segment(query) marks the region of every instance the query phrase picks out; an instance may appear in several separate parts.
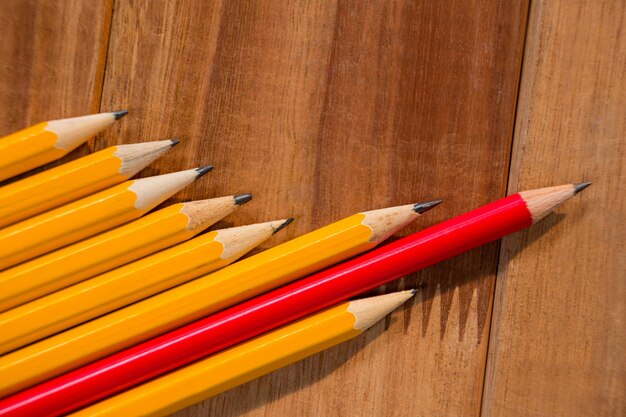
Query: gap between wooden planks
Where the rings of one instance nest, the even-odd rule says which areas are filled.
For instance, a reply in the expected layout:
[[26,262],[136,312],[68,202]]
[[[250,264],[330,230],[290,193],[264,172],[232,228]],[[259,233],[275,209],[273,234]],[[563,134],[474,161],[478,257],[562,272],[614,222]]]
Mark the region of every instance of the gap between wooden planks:
[[509,193],[542,185],[546,182],[595,181],[585,194],[570,202],[540,225],[503,240],[497,282],[482,412],[483,416],[616,416],[626,414],[626,311],[624,305],[626,293],[626,252],[623,247],[626,234],[626,202],[623,191],[626,180],[626,31],[626,3],[618,0],[578,1],[558,0],[532,2],[513,149]]

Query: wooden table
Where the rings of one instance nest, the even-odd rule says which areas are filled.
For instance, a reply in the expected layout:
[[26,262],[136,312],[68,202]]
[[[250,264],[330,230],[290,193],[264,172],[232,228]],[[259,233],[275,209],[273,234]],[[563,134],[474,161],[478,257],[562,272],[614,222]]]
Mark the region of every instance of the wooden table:
[[131,115],[64,160],[113,144],[181,137],[182,145],[143,172],[143,176],[213,163],[216,171],[175,197],[175,201],[247,192],[255,193],[254,201],[219,225],[243,224],[294,215],[298,222],[266,244],[264,249],[358,211],[436,198],[446,201],[406,231],[405,235],[515,191],[590,179],[594,185],[536,227],[401,280],[380,291],[414,287],[421,289],[416,300],[362,337],[180,412],[177,416],[467,416],[616,416],[626,414],[625,311],[626,163],[626,4],[621,0],[538,0],[533,2],[500,0],[332,1],[3,0],[0,4],[0,135],[42,120],[127,108]]

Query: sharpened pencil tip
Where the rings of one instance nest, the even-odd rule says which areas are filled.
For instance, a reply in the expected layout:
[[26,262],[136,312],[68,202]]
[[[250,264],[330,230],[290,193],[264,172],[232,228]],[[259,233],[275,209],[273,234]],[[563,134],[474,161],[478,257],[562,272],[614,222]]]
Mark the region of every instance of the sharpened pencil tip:
[[590,181],[588,182],[574,184],[575,190],[575,194],[577,194],[579,193],[593,183]]
[[253,195],[251,194],[243,194],[239,195],[236,195],[234,198],[234,204],[237,205],[242,205],[250,201],[253,197]]
[[128,114],[128,111],[126,110],[122,110],[118,111],[112,112],[114,116],[115,120],[119,120],[120,119]]
[[410,290],[412,295],[415,295],[417,293],[417,289],[412,289]]
[[273,234],[275,234],[290,224],[294,221],[294,218],[288,218],[277,228],[274,230]]
[[212,171],[214,167],[210,165],[202,167],[196,169],[197,172],[196,179],[201,177],[208,173],[208,172]]
[[421,214],[429,210],[438,205],[443,201],[441,200],[435,200],[427,202],[419,203],[418,203],[414,205],[413,209],[416,213]]
[[179,144],[180,142],[181,141],[177,138],[175,138],[171,140],[170,148],[171,147],[173,147]]

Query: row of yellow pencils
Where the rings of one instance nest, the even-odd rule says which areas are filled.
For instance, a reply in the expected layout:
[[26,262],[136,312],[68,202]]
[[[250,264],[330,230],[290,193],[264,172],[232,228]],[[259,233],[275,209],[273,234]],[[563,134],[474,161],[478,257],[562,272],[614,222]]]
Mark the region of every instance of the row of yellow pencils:
[[[177,139],[112,147],[0,187],[0,399],[0,416],[60,415],[79,410],[76,415],[165,415],[355,336],[410,298],[414,291],[406,291],[353,301],[344,300],[391,280],[533,224],[589,184],[570,184],[516,194],[341,264],[341,262],[372,249],[441,201],[431,201],[359,213],[238,262],[234,261],[292,222],[291,218],[218,230],[196,236],[252,198],[248,193],[176,204],[144,215],[159,204],[212,169],[208,166],[136,180],[130,178],[178,143]],[[116,112],[45,122],[0,139],[0,181],[60,158],[126,113]],[[291,285],[268,292],[292,281]]]

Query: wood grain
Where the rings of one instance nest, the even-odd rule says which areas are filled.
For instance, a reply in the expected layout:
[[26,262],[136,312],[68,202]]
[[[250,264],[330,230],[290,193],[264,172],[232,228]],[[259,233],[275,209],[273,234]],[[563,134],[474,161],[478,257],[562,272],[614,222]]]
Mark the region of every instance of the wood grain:
[[[439,197],[447,201],[403,233],[408,233],[504,196],[527,6],[525,2],[485,1],[353,1],[215,2],[157,0],[153,1],[118,1],[115,5],[101,108],[129,107],[131,116],[105,133],[98,146],[179,136],[183,144],[142,174],[147,175],[212,163],[217,169],[176,197],[175,201],[244,192],[255,193],[255,199],[219,226],[295,216],[298,221],[261,248],[273,245],[359,211]],[[422,300],[395,316],[397,321],[384,336],[376,337],[381,328],[367,336],[185,411],[181,415],[257,416],[266,415],[330,416],[475,415],[480,405],[493,279],[497,263],[497,245],[490,245],[386,288],[420,286]],[[360,381],[355,391],[345,381]]]
[[626,254],[624,243],[626,232],[626,199],[622,196],[626,177],[626,110],[626,3],[615,0],[580,1],[558,0],[541,0],[532,3],[513,152],[509,192],[570,181],[593,180],[594,185],[536,227],[503,241],[498,277],[483,406],[483,416],[622,416],[626,414],[626,336],[624,300],[626,296]]
[[[4,135],[42,121],[83,115],[99,111],[100,98],[112,7],[112,1],[54,0],[3,0],[0,4],[0,57],[0,135]],[[87,147],[83,147],[62,160],[72,159],[87,152]]]

